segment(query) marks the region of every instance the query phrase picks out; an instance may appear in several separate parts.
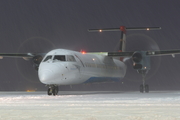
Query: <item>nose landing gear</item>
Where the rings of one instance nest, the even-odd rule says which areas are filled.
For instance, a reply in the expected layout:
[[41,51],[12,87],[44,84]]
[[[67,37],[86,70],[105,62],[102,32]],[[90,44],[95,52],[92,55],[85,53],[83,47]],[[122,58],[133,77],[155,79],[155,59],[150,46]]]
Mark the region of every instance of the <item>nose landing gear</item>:
[[58,94],[58,86],[54,85],[50,85],[47,92],[48,95],[54,95],[54,96]]

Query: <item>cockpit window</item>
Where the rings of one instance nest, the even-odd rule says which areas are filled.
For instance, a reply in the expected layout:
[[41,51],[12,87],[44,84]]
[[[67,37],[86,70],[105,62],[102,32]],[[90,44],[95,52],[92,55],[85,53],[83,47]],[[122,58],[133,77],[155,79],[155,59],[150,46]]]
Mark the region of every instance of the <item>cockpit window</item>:
[[67,55],[67,61],[75,62],[76,61],[74,57],[75,56],[70,55]]
[[53,59],[53,60],[66,61],[65,56],[66,55],[55,55]]
[[45,62],[52,58],[52,56],[47,56],[44,60],[43,62]]
[[47,60],[53,59],[53,61],[65,61],[72,62],[76,62],[76,61],[73,55],[53,55],[55,56],[50,55],[46,57],[43,61],[44,62],[49,61]]

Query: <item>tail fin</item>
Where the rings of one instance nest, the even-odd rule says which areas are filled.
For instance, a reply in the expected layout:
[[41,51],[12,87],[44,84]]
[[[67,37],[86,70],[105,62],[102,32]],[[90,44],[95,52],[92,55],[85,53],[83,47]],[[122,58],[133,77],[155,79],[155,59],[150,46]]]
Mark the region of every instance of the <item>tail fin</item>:
[[[121,26],[120,28],[121,32],[121,37],[119,47],[119,52],[125,52],[126,44],[126,30],[125,26]],[[124,57],[120,57],[119,60],[122,61],[123,61]]]
[[126,30],[125,26],[121,26],[120,28],[121,32],[121,36],[119,48],[119,52],[125,52],[126,44]]

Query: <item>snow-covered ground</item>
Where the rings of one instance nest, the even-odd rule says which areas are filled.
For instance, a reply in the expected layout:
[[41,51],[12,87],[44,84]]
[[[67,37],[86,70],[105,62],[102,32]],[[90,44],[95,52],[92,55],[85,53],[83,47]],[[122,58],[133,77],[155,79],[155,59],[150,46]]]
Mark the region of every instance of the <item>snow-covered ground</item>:
[[92,91],[81,92],[75,91],[64,91],[60,92],[58,96],[47,96],[45,92],[0,92],[0,120],[144,120],[142,119],[151,120],[175,120],[180,119],[180,91],[153,91],[149,93],[129,92],[122,92],[106,91],[102,92]]

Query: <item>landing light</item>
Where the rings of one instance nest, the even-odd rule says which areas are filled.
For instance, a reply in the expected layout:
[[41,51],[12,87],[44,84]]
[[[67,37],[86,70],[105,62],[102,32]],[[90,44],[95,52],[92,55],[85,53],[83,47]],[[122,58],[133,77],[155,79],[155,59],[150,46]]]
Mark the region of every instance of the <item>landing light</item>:
[[150,30],[148,27],[147,30]]
[[102,30],[99,30],[99,32],[102,32]]

